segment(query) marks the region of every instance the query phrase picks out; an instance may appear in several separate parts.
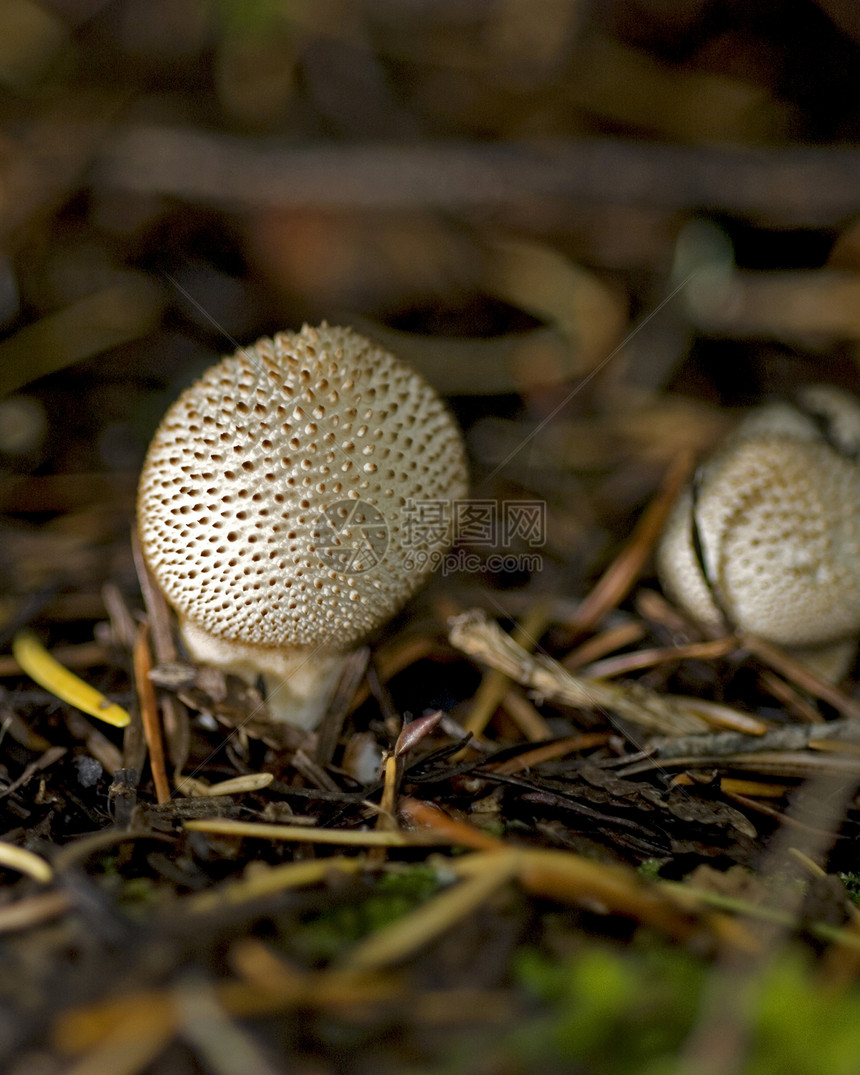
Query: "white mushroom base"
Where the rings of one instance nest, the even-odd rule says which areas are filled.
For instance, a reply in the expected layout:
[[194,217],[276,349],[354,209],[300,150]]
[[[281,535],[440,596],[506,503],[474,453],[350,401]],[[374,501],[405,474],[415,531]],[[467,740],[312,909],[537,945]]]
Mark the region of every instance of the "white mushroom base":
[[791,649],[786,647],[786,653],[793,657],[820,678],[832,683],[837,683],[848,674],[857,654],[859,640],[857,636],[852,637],[822,646]]
[[317,727],[325,714],[347,655],[315,650],[279,650],[231,642],[216,638],[189,620],[183,620],[181,624],[182,635],[190,654],[195,660],[235,674],[253,684],[261,674],[266,686],[268,708],[273,722],[288,723],[309,732]]

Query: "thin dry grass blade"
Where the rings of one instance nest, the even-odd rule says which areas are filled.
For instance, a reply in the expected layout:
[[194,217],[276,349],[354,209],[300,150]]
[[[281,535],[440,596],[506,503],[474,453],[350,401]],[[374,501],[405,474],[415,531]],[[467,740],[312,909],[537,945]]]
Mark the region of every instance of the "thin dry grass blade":
[[509,687],[505,692],[501,700],[501,706],[505,712],[517,726],[526,739],[535,742],[543,742],[552,738],[552,731],[548,723],[534,705],[513,687]]
[[238,880],[225,882],[211,890],[188,896],[179,901],[180,908],[193,914],[206,914],[223,908],[269,897],[285,890],[317,884],[338,873],[356,873],[368,868],[367,862],[361,857],[338,857],[287,863],[279,866],[263,866],[259,864],[250,876]]
[[[578,665],[580,674],[589,677],[607,679],[654,667],[661,664],[692,659],[708,660],[725,656],[738,648],[738,641],[732,637],[691,644],[641,650],[631,653],[623,654],[590,664]],[[571,668],[566,659],[563,663],[566,667]]]
[[430,804],[414,799],[404,799],[401,803],[401,814],[413,824],[425,827],[445,838],[447,843],[458,844],[477,850],[496,851],[504,849],[507,845],[500,840],[483,832],[467,822],[452,817]]
[[39,895],[17,900],[0,908],[0,933],[15,932],[38,925],[64,914],[71,909],[73,905],[70,897],[65,892],[47,892]]
[[134,1013],[129,1013],[128,1017],[110,1028],[93,1049],[70,1068],[66,1070],[65,1075],[136,1075],[148,1067],[168,1045],[175,1035],[175,1028],[169,1020],[141,1019]]
[[597,732],[571,737],[546,744],[518,755],[505,761],[490,764],[485,767],[493,772],[507,775],[577,752],[604,745],[611,739],[611,733]]
[[472,872],[470,876],[358,944],[347,955],[341,965],[344,969],[365,971],[378,969],[400,961],[417,951],[469,914],[475,912],[503,885],[510,881],[518,871],[519,855],[514,849],[479,853],[481,860],[480,868]]
[[15,870],[41,883],[50,883],[53,878],[53,870],[47,861],[39,855],[12,844],[0,840],[0,866]]
[[184,827],[188,830],[244,838],[252,838],[363,847],[374,847],[425,846],[429,843],[450,843],[448,839],[428,839],[426,834],[399,831],[393,832],[342,830],[237,821],[223,818],[185,820]]
[[640,641],[646,634],[645,628],[638,622],[632,621],[609,628],[587,639],[565,655],[561,662],[564,667],[570,671],[584,667],[611,653]]

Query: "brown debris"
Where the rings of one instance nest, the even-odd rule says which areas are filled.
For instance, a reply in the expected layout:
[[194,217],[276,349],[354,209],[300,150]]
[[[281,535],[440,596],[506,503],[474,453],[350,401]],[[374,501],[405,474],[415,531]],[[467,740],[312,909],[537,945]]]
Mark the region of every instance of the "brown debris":
[[134,646],[134,668],[141,715],[155,787],[157,802],[161,804],[169,800],[171,794],[165,767],[162,733],[155,692],[152,682],[149,677],[152,666],[148,640],[148,630],[146,624],[140,624]]
[[[860,874],[860,707],[856,666],[832,685],[756,637],[707,637],[658,591],[652,553],[676,491],[748,410],[821,381],[860,394],[857,19],[851,4],[728,5],[722,0],[554,0],[498,2],[254,4],[236,19],[225,4],[14,0],[0,16],[0,834],[1,1070],[15,1073],[269,1072],[454,1070],[462,1060],[483,1071],[602,1070],[595,1056],[551,1056],[553,1004],[524,990],[519,955],[525,945],[553,968],[601,946],[632,961],[673,945],[710,975],[696,1030],[677,1053],[689,1070],[745,1070],[758,978],[788,948],[832,990],[852,990],[860,977],[860,926],[838,875]],[[352,326],[421,370],[447,400],[466,437],[475,487],[439,521],[454,547],[427,588],[348,660],[321,725],[311,734],[271,722],[265,688],[189,659],[173,617],[130,540],[142,454],[162,413],[202,371],[250,340],[322,320]],[[64,665],[133,717],[123,732],[88,718],[21,673],[9,642],[29,626]],[[203,551],[221,518],[207,478],[191,501],[204,505]],[[537,1028],[544,1055],[518,1054]],[[652,998],[633,998],[634,1025]]]

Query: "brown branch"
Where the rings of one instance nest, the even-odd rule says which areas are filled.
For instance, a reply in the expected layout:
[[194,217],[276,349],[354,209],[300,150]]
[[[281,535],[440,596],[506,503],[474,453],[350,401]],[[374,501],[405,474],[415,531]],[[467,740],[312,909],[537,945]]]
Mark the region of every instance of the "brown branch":
[[692,146],[614,139],[556,140],[535,145],[519,142],[472,144],[454,142],[286,146],[178,127],[127,126],[101,153],[94,170],[95,186],[152,194],[174,195],[191,201],[226,206],[345,208],[367,210],[406,210],[431,207],[454,211],[523,206],[537,198],[592,205],[625,205],[668,210],[708,208],[766,222],[810,227],[835,225],[860,212],[860,149],[850,146],[768,148]]

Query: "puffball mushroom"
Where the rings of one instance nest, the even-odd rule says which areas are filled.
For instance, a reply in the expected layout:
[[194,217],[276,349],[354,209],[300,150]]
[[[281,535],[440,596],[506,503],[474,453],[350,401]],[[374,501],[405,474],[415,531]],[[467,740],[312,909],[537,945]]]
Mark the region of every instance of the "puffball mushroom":
[[318,723],[346,655],[376,628],[388,620],[423,583],[451,539],[444,532],[415,534],[409,515],[416,501],[450,502],[467,495],[467,474],[462,437],[441,399],[419,375],[383,349],[349,329],[324,325],[262,339],[211,367],[167,412],[150,446],[138,489],[138,526],[144,559],[179,619],[185,642],[193,658],[253,679],[264,676],[271,716],[310,730]]
[[705,464],[672,511],[657,551],[657,570],[665,590],[692,617],[712,633],[732,628],[755,635],[784,648],[825,677],[838,678],[845,670],[860,636],[860,465],[856,459],[860,442],[860,400],[830,385],[812,385],[800,391],[795,405],[783,402],[766,405],[749,414],[713,458]]

